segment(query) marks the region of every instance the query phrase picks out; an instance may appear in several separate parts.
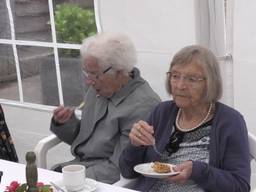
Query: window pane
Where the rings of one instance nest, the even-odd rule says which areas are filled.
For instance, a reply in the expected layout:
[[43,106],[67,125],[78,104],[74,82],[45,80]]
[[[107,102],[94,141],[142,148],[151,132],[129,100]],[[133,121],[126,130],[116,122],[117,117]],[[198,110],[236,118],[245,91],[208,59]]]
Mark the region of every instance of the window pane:
[[12,48],[11,45],[6,45],[0,44],[0,98],[8,99],[13,100],[19,100],[18,86],[17,81],[16,70],[15,65]]
[[10,39],[11,38],[10,27],[8,14],[6,6],[6,2],[4,1],[0,1],[0,19],[1,17],[0,22],[0,38],[6,39]]
[[50,24],[49,23],[50,19],[49,14],[48,1],[44,0],[45,1],[15,1],[15,27],[16,35],[17,39],[22,40],[34,40],[51,42],[52,41]]
[[17,48],[19,57],[22,82],[23,89],[24,101],[27,102],[42,104],[53,105],[53,104],[58,105],[59,103],[58,94],[56,73],[54,59],[53,54],[53,50],[50,48],[35,47],[27,46],[18,46]]
[[56,68],[53,54],[49,56],[44,58],[42,63],[40,67],[40,74],[42,89],[41,88],[42,94],[43,104],[49,105],[53,105],[58,106],[59,104],[58,83],[57,85],[57,83]]
[[[48,48],[25,46],[19,45],[17,49],[22,82],[23,96],[25,102],[35,103],[49,105],[60,105],[59,100],[55,61],[52,48]],[[31,1],[18,0],[10,2],[12,7],[16,38],[17,40],[40,41],[52,42],[48,2],[47,0],[41,1]],[[68,25],[60,28],[65,30],[65,38],[60,37],[59,33],[57,34],[58,42],[67,43],[81,43],[83,39],[96,33],[96,29],[93,6],[93,0],[86,2],[79,0],[54,0],[54,10],[57,10],[56,6],[69,2],[68,8],[62,12],[59,22],[65,21],[69,21]],[[63,94],[64,104],[68,106],[78,106],[83,99],[84,93],[84,82],[81,71],[81,66],[79,56],[79,50],[75,50],[59,49],[61,81],[63,88]],[[19,96],[17,78],[15,64],[11,45],[0,45],[0,62],[1,68],[0,84],[1,82],[0,98],[19,100]],[[5,1],[0,1],[0,38],[11,38],[8,14]],[[89,13],[83,9],[90,8]],[[80,20],[79,15],[84,15]],[[71,8],[76,10],[72,12]],[[71,13],[71,18],[69,15]]]
[[74,57],[69,55],[69,53],[73,53],[73,51],[77,51],[79,50],[59,49],[59,53],[60,59],[59,58],[61,74],[62,87],[63,91],[64,103],[67,106],[76,106],[80,104],[82,102],[84,94],[84,83],[82,75],[81,66],[81,61],[79,57],[79,55],[74,56]]

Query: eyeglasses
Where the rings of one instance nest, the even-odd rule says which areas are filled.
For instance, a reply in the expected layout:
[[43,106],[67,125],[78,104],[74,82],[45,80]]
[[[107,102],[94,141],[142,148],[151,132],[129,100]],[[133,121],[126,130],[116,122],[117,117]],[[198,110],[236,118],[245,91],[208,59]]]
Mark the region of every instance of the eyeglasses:
[[88,72],[84,70],[82,70],[82,72],[84,76],[86,79],[97,80],[99,79],[100,75],[102,75],[108,72],[112,67],[111,66],[109,67],[100,73],[96,72],[98,73]]
[[180,130],[175,129],[174,133],[170,136],[169,143],[165,146],[167,147],[165,147],[169,154],[177,152],[179,148],[179,146],[182,141],[184,137],[184,132],[178,131]]
[[183,80],[183,82],[187,85],[191,85],[189,86],[195,87],[200,82],[206,80],[206,78],[204,77],[198,77],[187,75],[189,76],[178,74],[180,73],[167,72],[167,75],[169,75],[169,78],[171,82],[176,83],[182,80]]

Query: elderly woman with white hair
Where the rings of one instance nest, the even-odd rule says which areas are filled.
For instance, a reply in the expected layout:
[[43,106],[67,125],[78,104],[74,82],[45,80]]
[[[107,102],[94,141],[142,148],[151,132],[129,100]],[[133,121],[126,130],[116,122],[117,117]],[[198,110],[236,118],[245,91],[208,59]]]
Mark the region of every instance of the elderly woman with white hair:
[[83,61],[82,68],[85,80],[85,84],[89,87],[85,95],[81,121],[77,119],[72,109],[60,105],[54,112],[51,125],[51,131],[55,133],[61,140],[71,145],[71,151],[75,158],[74,160],[57,165],[53,170],[60,171],[63,166],[71,164],[83,164],[86,168],[86,176],[102,182],[113,183],[119,180],[120,176],[120,172],[118,162],[120,154],[129,141],[128,135],[133,123],[141,119],[146,119],[150,112],[161,100],[145,80],[141,77],[138,69],[134,67],[136,63],[136,52],[133,44],[129,38],[123,34],[113,33],[103,33],[85,40],[81,48],[81,54]]
[[[219,192],[246,192],[250,191],[250,162],[248,142],[248,135],[245,122],[241,114],[234,109],[219,102],[222,92],[222,83],[219,65],[216,58],[213,53],[209,50],[200,46],[194,45],[181,49],[174,57],[170,65],[166,80],[166,86],[168,93],[173,96],[173,100],[160,103],[153,111],[147,121],[139,121],[134,124],[129,136],[132,143],[123,152],[120,158],[120,169],[124,177],[131,178],[139,177],[134,188],[140,191],[177,192],[200,192],[204,191]],[[153,165],[153,171],[150,162],[155,162],[159,161]],[[172,173],[169,164],[174,165]],[[156,177],[161,178],[165,177],[167,179],[156,179]],[[164,171],[170,173],[155,173]],[[133,168],[137,165],[136,169],[136,173]],[[138,174],[143,173],[145,176]]]

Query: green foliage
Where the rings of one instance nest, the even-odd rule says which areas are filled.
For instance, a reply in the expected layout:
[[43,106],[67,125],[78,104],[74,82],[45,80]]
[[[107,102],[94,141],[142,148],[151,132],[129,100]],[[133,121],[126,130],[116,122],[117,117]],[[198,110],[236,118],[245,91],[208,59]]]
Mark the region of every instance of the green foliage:
[[[51,187],[51,185],[45,185],[41,186],[38,186],[38,191],[41,192],[52,192],[53,190]],[[16,192],[23,192],[27,191],[28,185],[26,184],[22,184],[22,185],[18,187],[15,191]]]
[[22,184],[22,185],[18,187],[15,191],[18,192],[22,192],[26,191],[27,187],[27,184]]
[[50,185],[45,185],[41,187],[39,187],[39,192],[52,192],[53,191]]
[[[55,13],[55,23],[57,35],[57,38],[58,42],[67,43],[78,43],[78,44],[82,43],[82,40],[92,35],[96,34],[97,30],[96,26],[95,21],[94,11],[90,9],[84,9],[78,6],[77,5],[64,3],[65,4],[57,5],[57,7]],[[80,53],[76,50],[66,50],[64,49],[62,53],[67,56],[71,56],[75,57]]]

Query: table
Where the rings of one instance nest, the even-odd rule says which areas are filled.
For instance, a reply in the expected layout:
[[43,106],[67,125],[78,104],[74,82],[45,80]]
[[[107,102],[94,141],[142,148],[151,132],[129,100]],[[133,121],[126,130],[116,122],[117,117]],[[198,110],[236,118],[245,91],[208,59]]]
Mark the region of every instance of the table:
[[[6,186],[10,184],[11,182],[16,180],[20,183],[24,183],[26,182],[25,173],[25,166],[24,164],[16,163],[4,160],[0,160],[0,170],[3,171],[3,174],[0,186],[0,191],[2,192],[4,191]],[[60,173],[44,169],[38,168],[38,181],[48,184],[51,181],[56,182],[61,180],[62,178],[62,173]],[[97,188],[96,192],[134,192],[136,191],[132,190],[125,188],[120,187],[100,182],[98,182]]]

